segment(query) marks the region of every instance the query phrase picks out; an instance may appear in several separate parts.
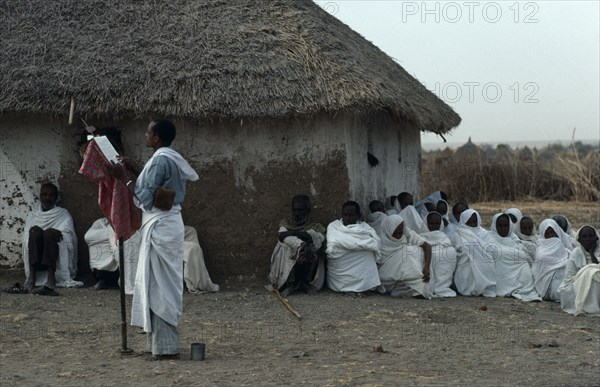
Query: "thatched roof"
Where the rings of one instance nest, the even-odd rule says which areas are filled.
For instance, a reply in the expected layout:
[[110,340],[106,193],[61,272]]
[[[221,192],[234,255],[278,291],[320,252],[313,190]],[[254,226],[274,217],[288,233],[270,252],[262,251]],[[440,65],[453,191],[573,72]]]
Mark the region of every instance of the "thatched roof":
[[71,97],[75,97],[77,113],[118,118],[163,114],[191,118],[243,118],[276,117],[343,111],[364,112],[384,109],[397,118],[412,122],[422,130],[444,133],[460,124],[460,118],[451,108],[429,91],[386,54],[310,0],[138,0],[64,0],[42,1],[2,0],[0,9],[0,112],[21,112],[63,115],[68,113]]

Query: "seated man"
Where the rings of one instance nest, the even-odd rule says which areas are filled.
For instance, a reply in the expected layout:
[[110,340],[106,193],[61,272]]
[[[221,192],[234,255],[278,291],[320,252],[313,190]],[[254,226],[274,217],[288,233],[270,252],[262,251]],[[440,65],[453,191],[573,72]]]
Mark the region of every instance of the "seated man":
[[[90,266],[99,280],[94,287],[95,291],[118,286],[119,272],[119,250],[114,231],[107,218],[102,218],[95,221],[84,237],[89,248],[90,258]],[[206,291],[215,292],[219,291],[219,286],[212,282],[206,268],[202,249],[199,244],[196,230],[190,226],[185,226],[184,245],[184,278],[187,289],[191,293],[198,293]],[[136,276],[141,236],[139,230],[124,242],[125,284],[125,292],[132,295]]]
[[342,207],[342,219],[331,222],[327,229],[327,246],[326,250],[328,266],[327,282],[330,289],[339,292],[345,292],[356,297],[363,292],[377,288],[380,284],[379,274],[376,262],[380,254],[380,239],[374,229],[360,220],[361,214],[359,204],[353,201],[348,201]]
[[23,239],[23,254],[26,277],[25,288],[35,294],[44,295],[57,295],[54,287],[70,287],[83,286],[82,282],[74,281],[77,269],[77,240],[71,216],[67,209],[56,206],[58,198],[58,189],[53,183],[46,183],[41,186],[40,195],[40,204],[27,215]]
[[[114,230],[107,218],[100,218],[95,221],[86,233],[84,237],[89,249],[90,267],[98,281],[92,289],[99,290],[118,287],[119,275],[119,249]],[[133,290],[138,260],[140,240],[141,236],[138,230],[128,239],[124,243],[125,283],[125,292],[128,294],[133,294]]]
[[374,200],[369,203],[369,214],[367,214],[367,223],[376,231],[378,235],[381,233],[381,227],[387,216],[385,212],[385,208],[383,203],[378,200]]
[[413,197],[409,192],[403,192],[398,195],[400,208],[398,214],[402,217],[404,221],[406,226],[413,231],[419,234],[429,231],[423,219],[419,213],[415,208],[413,204],[414,202]]
[[324,261],[319,257],[325,238],[325,228],[322,224],[308,221],[311,207],[309,197],[305,195],[297,195],[292,198],[292,216],[280,222],[278,233],[278,242],[272,254],[268,290],[277,289],[281,291],[283,296],[289,295],[299,290],[312,295],[323,287],[325,275]]

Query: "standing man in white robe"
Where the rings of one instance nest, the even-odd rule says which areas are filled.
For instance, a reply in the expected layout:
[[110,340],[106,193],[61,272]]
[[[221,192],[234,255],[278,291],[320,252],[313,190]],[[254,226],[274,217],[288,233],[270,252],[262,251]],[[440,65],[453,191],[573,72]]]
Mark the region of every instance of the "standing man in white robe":
[[[147,334],[147,351],[151,352],[155,360],[173,359],[180,358],[179,333],[177,327],[182,311],[184,242],[184,226],[181,214],[181,204],[184,200],[187,180],[198,181],[198,176],[184,158],[170,146],[176,135],[176,129],[173,123],[165,119],[160,119],[150,123],[145,136],[147,146],[154,149],[154,154],[146,163],[135,183],[129,181],[125,184],[135,192],[135,203],[142,211],[141,246],[133,296],[131,325],[142,327]],[[122,166],[116,165],[112,169],[114,175],[120,178],[124,176]]]
[[359,204],[353,201],[348,201],[342,207],[342,219],[336,220],[330,223],[327,228],[327,283],[329,288],[334,291],[347,293],[352,296],[362,296],[364,292],[377,288],[380,284],[379,274],[376,262],[380,254],[380,240],[375,230],[366,223],[361,221],[361,213]]

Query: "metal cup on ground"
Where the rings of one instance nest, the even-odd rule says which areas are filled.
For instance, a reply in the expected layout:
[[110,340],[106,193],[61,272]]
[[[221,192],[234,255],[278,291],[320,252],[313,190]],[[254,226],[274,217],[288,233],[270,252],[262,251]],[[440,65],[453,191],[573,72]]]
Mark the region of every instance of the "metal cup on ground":
[[204,343],[192,343],[191,346],[191,360],[200,361],[204,360],[205,358],[205,347],[206,347]]

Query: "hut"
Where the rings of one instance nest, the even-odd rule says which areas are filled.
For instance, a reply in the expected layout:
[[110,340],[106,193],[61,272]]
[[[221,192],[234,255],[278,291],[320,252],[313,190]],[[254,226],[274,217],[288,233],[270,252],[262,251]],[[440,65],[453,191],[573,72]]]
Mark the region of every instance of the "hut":
[[[184,222],[197,228],[211,275],[220,281],[265,280],[279,219],[289,214],[290,198],[297,193],[308,193],[314,200],[313,216],[325,223],[337,217],[341,203],[352,198],[361,203],[405,190],[419,193],[420,131],[445,134],[461,122],[458,115],[386,54],[310,0],[236,1],[208,0],[146,0],[127,2],[117,0],[28,2],[9,0],[0,4],[0,115],[2,212],[0,216],[1,249],[0,266],[19,266],[23,220],[36,199],[40,181],[54,180],[62,191],[62,205],[72,212],[80,240],[80,267],[87,260],[83,234],[101,214],[96,203],[96,186],[77,174],[80,161],[77,144],[84,121],[93,126],[120,126],[125,152],[142,164],[151,154],[144,146],[144,133],[151,117],[169,116],[179,128],[174,145],[200,174],[201,181],[189,185],[183,212]],[[75,124],[68,125],[68,115],[73,101]]]

